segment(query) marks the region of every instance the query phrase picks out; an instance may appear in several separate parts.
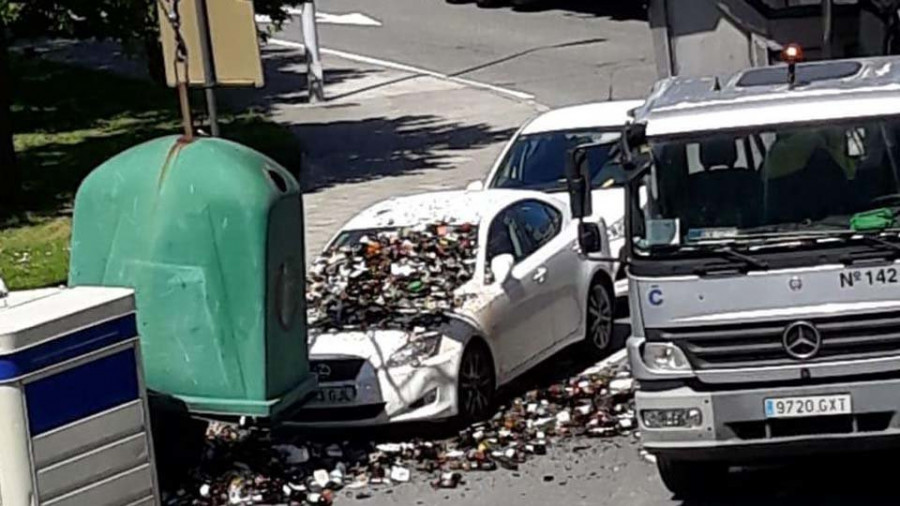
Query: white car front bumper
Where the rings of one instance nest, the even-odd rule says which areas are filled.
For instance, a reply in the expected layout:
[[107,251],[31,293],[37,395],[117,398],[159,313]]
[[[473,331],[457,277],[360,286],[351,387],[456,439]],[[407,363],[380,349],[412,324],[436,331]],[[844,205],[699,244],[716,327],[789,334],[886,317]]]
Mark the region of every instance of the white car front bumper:
[[[319,385],[324,394],[329,389],[353,389],[356,396],[349,400],[341,399],[313,398],[287,424],[321,427],[342,427],[369,426],[403,422],[446,419],[457,415],[456,387],[461,355],[457,350],[448,351],[426,360],[421,365],[389,368],[385,366],[376,367],[372,360],[350,355],[310,355],[311,370],[320,373]],[[331,373],[325,378],[323,366]]]

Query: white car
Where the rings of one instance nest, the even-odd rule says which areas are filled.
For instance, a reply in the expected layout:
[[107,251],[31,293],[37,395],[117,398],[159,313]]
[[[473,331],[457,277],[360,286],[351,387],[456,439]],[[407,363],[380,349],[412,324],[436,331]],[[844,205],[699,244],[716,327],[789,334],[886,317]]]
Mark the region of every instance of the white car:
[[474,276],[455,291],[464,301],[431,337],[411,340],[405,331],[381,329],[309,332],[310,365],[319,378],[320,394],[301,409],[293,423],[323,426],[352,426],[453,418],[476,419],[488,415],[496,389],[568,345],[581,341],[601,352],[610,348],[615,304],[610,264],[586,260],[577,246],[578,222],[572,220],[566,202],[541,192],[502,190],[437,192],[390,199],[370,207],[348,222],[329,244],[347,245],[367,234],[438,222],[472,223],[478,227]]
[[621,100],[586,104],[559,108],[544,113],[526,123],[512,138],[496,161],[486,180],[469,183],[469,190],[484,188],[526,189],[547,192],[568,202],[565,173],[569,149],[585,143],[603,143],[589,152],[589,160],[593,171],[592,214],[587,220],[603,220],[608,226],[611,254],[616,257],[624,242],[624,223],[625,201],[624,191],[625,173],[617,163],[609,159],[610,149],[620,137],[620,133],[630,121],[630,112],[644,103],[640,100]]

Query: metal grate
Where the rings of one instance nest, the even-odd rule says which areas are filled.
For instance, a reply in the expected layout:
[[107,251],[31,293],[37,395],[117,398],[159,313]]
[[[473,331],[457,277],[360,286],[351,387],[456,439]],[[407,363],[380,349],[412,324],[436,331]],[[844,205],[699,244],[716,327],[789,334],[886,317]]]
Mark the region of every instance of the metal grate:
[[341,381],[348,381],[355,380],[365,361],[364,359],[330,359],[326,360],[310,360],[310,369],[312,373],[317,374],[320,383],[327,383]]
[[819,330],[822,338],[822,347],[815,357],[801,361],[790,357],[783,347],[783,333],[795,320],[696,327],[687,327],[663,329],[648,329],[647,337],[653,340],[669,340],[681,347],[694,367],[698,369],[746,367],[806,363],[900,355],[900,312],[883,313],[811,319],[807,320]]

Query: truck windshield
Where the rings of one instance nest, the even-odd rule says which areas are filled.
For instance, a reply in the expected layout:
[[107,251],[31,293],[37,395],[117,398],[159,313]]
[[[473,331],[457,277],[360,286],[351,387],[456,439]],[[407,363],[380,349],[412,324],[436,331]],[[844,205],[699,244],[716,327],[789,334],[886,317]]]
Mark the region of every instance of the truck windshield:
[[639,249],[664,245],[669,247],[712,242],[727,242],[764,237],[768,240],[810,234],[833,235],[859,229],[860,224],[874,225],[891,228],[900,200],[898,133],[900,119],[890,118],[838,124],[774,127],[738,133],[707,133],[693,137],[650,142],[654,166],[645,181],[648,187],[643,223],[636,223],[635,246]]
[[573,130],[521,135],[511,146],[490,186],[501,188],[528,189],[542,191],[562,191],[566,189],[565,168],[569,150],[580,145],[594,143],[602,144],[591,149],[588,153],[595,188],[617,186],[624,184],[626,178],[623,169],[610,154],[610,150],[619,138],[620,133],[607,130]]

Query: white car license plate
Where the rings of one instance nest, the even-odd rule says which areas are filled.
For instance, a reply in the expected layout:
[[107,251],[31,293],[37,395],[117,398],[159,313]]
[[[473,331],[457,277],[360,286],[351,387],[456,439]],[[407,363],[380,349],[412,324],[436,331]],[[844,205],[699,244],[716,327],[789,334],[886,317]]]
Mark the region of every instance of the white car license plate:
[[316,402],[329,404],[353,402],[356,398],[357,393],[355,386],[340,386],[336,387],[321,387],[317,390],[315,398]]
[[851,414],[852,410],[851,394],[841,394],[839,395],[807,396],[799,397],[771,398],[765,399],[765,417],[770,418],[787,418],[832,415]]

